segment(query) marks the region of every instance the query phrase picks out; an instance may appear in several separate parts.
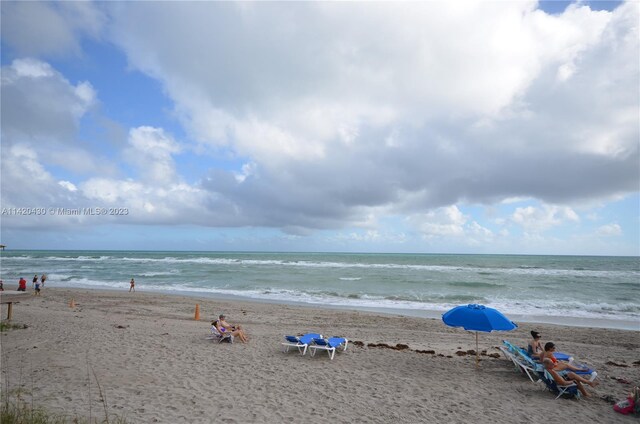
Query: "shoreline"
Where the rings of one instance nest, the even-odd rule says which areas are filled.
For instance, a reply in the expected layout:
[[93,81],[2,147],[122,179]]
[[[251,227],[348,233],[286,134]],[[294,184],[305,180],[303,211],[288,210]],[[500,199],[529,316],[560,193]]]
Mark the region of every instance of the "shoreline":
[[[411,309],[361,306],[355,305],[342,305],[301,302],[285,300],[256,298],[247,296],[193,291],[169,291],[149,289],[136,285],[137,290],[160,295],[194,297],[244,302],[265,304],[298,306],[304,308],[314,308],[332,310],[369,312],[379,314],[419,318],[424,318],[440,320],[442,315],[445,311],[430,309]],[[506,315],[516,323],[556,325],[585,328],[596,328],[632,331],[640,331],[640,321],[618,319],[586,317],[574,317],[547,315],[530,315],[507,313]],[[56,285],[54,288],[73,290],[79,289],[84,290],[92,290],[112,292],[126,292],[122,288],[96,287],[79,287],[75,288]]]
[[[526,324],[511,332],[481,333],[478,346],[483,353],[478,369],[469,350],[475,349],[475,333],[445,326],[440,320],[365,312],[163,294],[140,291],[133,293],[110,290],[47,288],[39,296],[30,295],[13,307],[14,323],[21,327],[1,333],[2,357],[1,382],[7,394],[23,393],[23,399],[51,412],[80,417],[99,416],[105,410],[132,423],[220,422],[247,423],[297,422],[322,419],[343,422],[475,422],[481,424],[522,421],[544,424],[564,423],[566,416],[579,416],[584,423],[635,422],[635,418],[618,415],[602,397],[621,399],[640,379],[640,338],[624,330]],[[504,339],[525,346],[533,330],[598,371],[600,386],[589,390],[593,397],[578,401],[558,399],[514,370],[513,366],[497,349]],[[317,331],[326,336],[344,336],[351,342],[346,352],[338,352],[332,361],[323,351],[314,357],[282,352],[283,335]],[[250,337],[249,343],[219,344],[208,339],[210,319],[223,312],[231,323],[241,323]],[[562,406],[563,414],[540,414],[545,410]],[[194,305],[198,303],[202,320],[194,321]],[[6,305],[1,305],[0,314],[6,314]]]

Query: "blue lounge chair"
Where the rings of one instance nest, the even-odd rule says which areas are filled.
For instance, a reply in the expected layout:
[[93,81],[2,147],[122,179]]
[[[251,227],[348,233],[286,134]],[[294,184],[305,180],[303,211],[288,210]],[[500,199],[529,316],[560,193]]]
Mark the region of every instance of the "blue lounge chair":
[[322,335],[317,333],[309,333],[302,336],[285,336],[286,342],[282,343],[283,347],[283,352],[288,352],[291,347],[297,348],[299,352],[303,355],[306,353],[307,349],[311,343],[315,338],[322,338]]
[[333,359],[337,348],[342,347],[344,352],[346,350],[348,345],[348,341],[346,338],[338,337],[333,337],[328,339],[320,338],[314,338],[313,341],[314,344],[310,346],[311,356],[315,356],[316,350],[326,350],[331,360]]
[[[515,358],[515,359],[508,356],[502,348],[504,354],[516,364],[519,365],[532,381],[535,381],[529,371],[541,372],[544,368],[541,363],[531,358],[525,350],[512,344],[503,339],[503,343],[506,348]],[[572,362],[573,365],[584,369],[581,370],[573,371],[577,374],[582,375],[588,375],[591,382],[597,377],[597,372],[587,367],[586,365]],[[558,356],[568,359],[573,359],[570,355],[554,353],[555,358],[561,360]]]
[[516,370],[526,374],[529,379],[533,382],[535,382],[534,376],[536,376],[536,369],[531,367],[519,357],[504,346],[500,346],[499,348],[507,359],[513,363]]
[[580,393],[576,384],[576,383],[567,381],[567,384],[559,385],[553,378],[547,370],[545,370],[539,373],[540,378],[545,384],[548,390],[557,395],[555,399],[557,399],[563,396],[573,397],[580,400]]
[[514,363],[516,369],[526,374],[529,379],[533,382],[536,382],[538,374],[544,370],[543,366],[528,356],[524,350],[516,346],[505,340],[503,340],[503,344],[500,348],[504,355]]

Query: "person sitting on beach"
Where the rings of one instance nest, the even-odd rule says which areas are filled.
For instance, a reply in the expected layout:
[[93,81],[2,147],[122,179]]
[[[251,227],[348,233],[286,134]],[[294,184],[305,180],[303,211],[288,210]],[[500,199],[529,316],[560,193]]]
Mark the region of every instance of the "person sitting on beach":
[[554,371],[563,371],[567,370],[572,371],[588,371],[588,368],[579,367],[575,366],[570,363],[563,361],[558,361],[555,357],[553,353],[556,350],[554,342],[547,342],[544,347],[544,351],[540,355],[540,361],[544,362],[545,359],[549,359],[554,365]]
[[213,323],[216,328],[220,334],[224,334],[224,333],[233,335],[234,337],[238,337],[241,341],[246,343],[249,340],[241,326],[237,325],[237,326],[229,324],[225,319],[225,315],[221,314],[218,319]]
[[540,354],[544,352],[544,350],[541,342],[541,338],[540,334],[536,331],[531,331],[532,340],[528,344],[528,355],[534,359],[540,359]]
[[594,381],[590,381],[568,370],[562,371],[556,371],[554,362],[549,358],[544,358],[543,363],[545,368],[553,378],[557,385],[562,386],[567,386],[574,382],[583,396],[587,397],[591,396],[586,391],[584,387],[584,383],[593,387],[597,386],[599,383]]
[[26,291],[26,289],[27,281],[23,278],[21,277],[19,281],[19,286],[17,290],[18,291]]

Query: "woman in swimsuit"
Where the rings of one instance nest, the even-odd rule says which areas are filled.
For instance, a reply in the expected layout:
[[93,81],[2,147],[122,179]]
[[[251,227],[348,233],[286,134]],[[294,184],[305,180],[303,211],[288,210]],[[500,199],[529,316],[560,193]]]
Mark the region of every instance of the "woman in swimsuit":
[[535,331],[531,331],[532,339],[528,345],[528,354],[534,359],[540,359],[540,356],[544,351],[541,341],[541,337],[539,333]]
[[215,324],[216,329],[222,334],[225,333],[233,335],[234,337],[238,337],[241,341],[246,343],[248,341],[248,337],[240,325],[236,326],[230,324],[225,320],[225,316],[221,314]]
[[543,362],[547,358],[553,362],[555,371],[561,371],[565,370],[576,371],[587,371],[587,369],[575,366],[567,362],[563,361],[558,361],[552,353],[556,350],[554,342],[547,342],[544,347],[544,351],[540,355],[540,361]]
[[561,386],[567,386],[572,381],[576,383],[578,389],[582,394],[583,396],[588,397],[590,396],[584,388],[584,384],[594,387],[598,385],[599,383],[595,381],[591,381],[584,378],[574,373],[569,371],[559,372],[555,369],[553,361],[549,358],[546,358],[542,361],[545,368],[553,378],[556,383]]

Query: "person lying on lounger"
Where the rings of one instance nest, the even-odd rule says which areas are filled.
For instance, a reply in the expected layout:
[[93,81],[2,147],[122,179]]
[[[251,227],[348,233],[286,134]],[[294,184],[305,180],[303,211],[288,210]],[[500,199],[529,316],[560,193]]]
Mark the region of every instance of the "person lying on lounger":
[[584,388],[584,383],[593,387],[598,386],[598,382],[588,380],[568,370],[562,371],[557,371],[554,367],[555,365],[550,358],[544,358],[543,363],[545,368],[553,378],[558,386],[565,386],[569,385],[573,382],[575,382],[579,391],[580,391],[583,396],[588,397],[590,396]]
[[562,371],[566,370],[575,371],[580,371],[584,372],[589,370],[583,367],[578,367],[567,362],[563,361],[558,361],[553,354],[556,350],[554,342],[547,342],[544,347],[544,351],[540,355],[540,361],[544,361],[544,359],[548,359],[553,362],[555,371]]
[[537,360],[540,359],[540,354],[544,352],[544,350],[541,341],[541,335],[536,331],[531,331],[532,339],[528,344],[528,353],[532,358]]
[[237,325],[232,325],[225,321],[225,315],[221,314],[218,320],[213,323],[220,334],[230,334],[234,336],[239,338],[243,342],[247,342],[248,338],[245,333],[241,326]]

